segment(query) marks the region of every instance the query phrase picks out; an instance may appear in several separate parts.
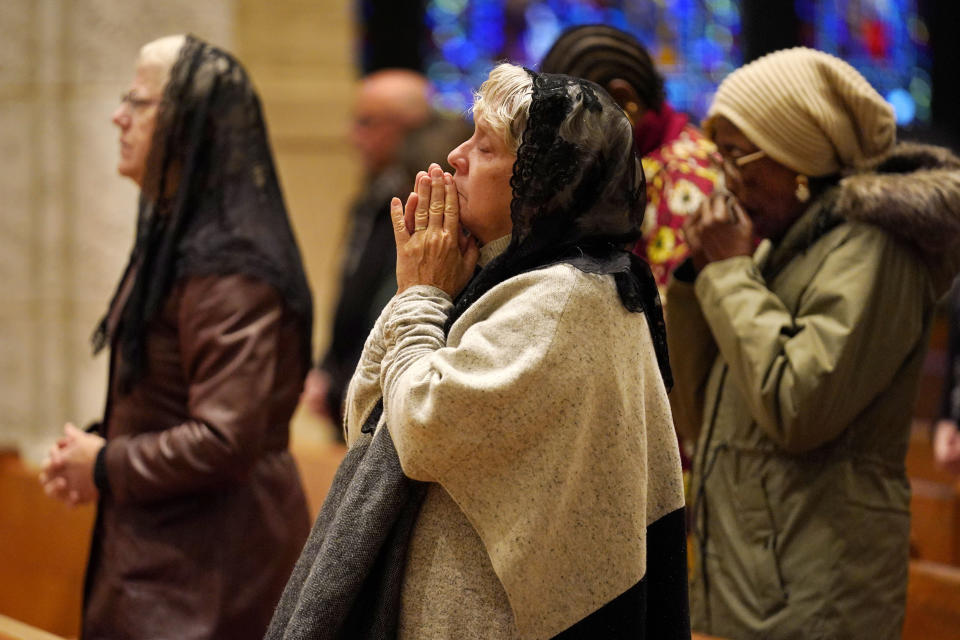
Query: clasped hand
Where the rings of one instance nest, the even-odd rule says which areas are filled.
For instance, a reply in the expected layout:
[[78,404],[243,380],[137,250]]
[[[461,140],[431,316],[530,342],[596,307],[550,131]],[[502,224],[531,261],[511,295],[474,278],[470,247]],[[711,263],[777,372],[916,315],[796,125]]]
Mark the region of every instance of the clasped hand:
[[93,472],[94,463],[99,450],[105,445],[105,440],[96,434],[88,433],[76,428],[73,424],[67,423],[64,430],[64,436],[58,439],[48,452],[48,456],[44,461],[39,480],[46,494],[67,504],[74,506],[96,500],[99,493],[94,483]]
[[754,230],[753,223],[733,197],[724,193],[715,193],[701,205],[695,213],[688,217],[683,226],[683,230],[695,268],[699,271],[709,263],[733,257],[752,254],[754,247]]
[[438,164],[431,164],[427,172],[420,172],[417,176],[414,190],[403,205],[396,196],[391,202],[391,215],[397,250],[396,274],[399,293],[414,285],[433,285],[454,298],[472,278],[479,253],[476,241],[461,231],[458,193],[451,174],[443,172]]

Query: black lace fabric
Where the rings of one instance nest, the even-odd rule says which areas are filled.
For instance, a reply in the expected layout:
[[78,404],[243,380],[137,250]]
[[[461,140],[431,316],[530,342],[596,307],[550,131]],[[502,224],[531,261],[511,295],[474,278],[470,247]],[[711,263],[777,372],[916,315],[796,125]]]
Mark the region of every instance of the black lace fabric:
[[641,234],[645,205],[645,179],[628,118],[607,93],[595,83],[563,75],[528,72],[534,83],[528,119],[513,168],[511,214],[513,225],[511,242],[507,250],[480,272],[459,296],[447,324],[447,329],[476,300],[498,283],[524,272],[565,261],[584,272],[613,274],[622,303],[629,311],[646,313],[662,377],[668,389],[673,387],[662,308],[654,277],[648,265],[629,251]]
[[119,289],[92,339],[95,353],[108,344],[121,350],[119,377],[121,389],[128,389],[144,372],[146,326],[161,307],[173,284],[182,278],[212,275],[242,274],[263,280],[275,288],[300,321],[304,359],[309,362],[311,352],[312,300],[299,252],[280,189],[258,97],[243,67],[231,55],[192,36],[187,36],[163,93],[140,198],[136,240],[125,274],[135,269],[135,280],[113,331],[107,323],[119,301]]

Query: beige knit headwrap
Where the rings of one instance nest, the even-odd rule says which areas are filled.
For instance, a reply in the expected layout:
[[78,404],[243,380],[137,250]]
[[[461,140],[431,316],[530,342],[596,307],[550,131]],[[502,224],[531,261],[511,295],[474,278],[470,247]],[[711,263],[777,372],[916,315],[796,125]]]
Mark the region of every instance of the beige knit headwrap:
[[774,52],[758,59],[733,72],[719,86],[704,125],[707,135],[713,137],[713,117],[723,115],[735,125],[757,146],[779,163],[810,177],[829,175],[862,167],[888,151],[895,141],[895,121],[893,109],[852,66],[837,57],[815,50],[801,47]]

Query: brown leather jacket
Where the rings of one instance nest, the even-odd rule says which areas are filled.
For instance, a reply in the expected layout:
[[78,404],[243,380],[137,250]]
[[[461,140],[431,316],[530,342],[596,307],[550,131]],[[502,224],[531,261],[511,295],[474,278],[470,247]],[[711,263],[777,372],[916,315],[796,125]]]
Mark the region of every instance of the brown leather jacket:
[[[147,343],[147,372],[127,396],[119,393],[112,375],[105,418],[105,465],[109,488],[101,497],[88,569],[83,628],[83,638],[127,638],[228,639],[261,638],[310,527],[307,509],[296,466],[288,450],[288,422],[297,403],[305,372],[295,319],[269,284],[240,275],[189,278],[175,285],[158,317],[151,323]],[[113,371],[119,351],[113,351]]]

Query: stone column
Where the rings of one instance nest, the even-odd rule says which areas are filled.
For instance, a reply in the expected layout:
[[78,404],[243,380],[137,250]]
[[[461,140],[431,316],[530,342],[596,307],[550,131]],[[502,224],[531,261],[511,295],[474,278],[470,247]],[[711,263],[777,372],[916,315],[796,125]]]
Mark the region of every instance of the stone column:
[[136,186],[115,174],[119,138],[109,119],[121,93],[127,90],[139,46],[157,37],[188,31],[231,50],[234,44],[235,0],[149,0],[4,0],[0,5],[0,446],[18,447],[26,459],[36,462],[67,420],[83,425],[100,417],[106,388],[106,357],[91,358],[89,336],[108,302],[132,244],[137,195]]

